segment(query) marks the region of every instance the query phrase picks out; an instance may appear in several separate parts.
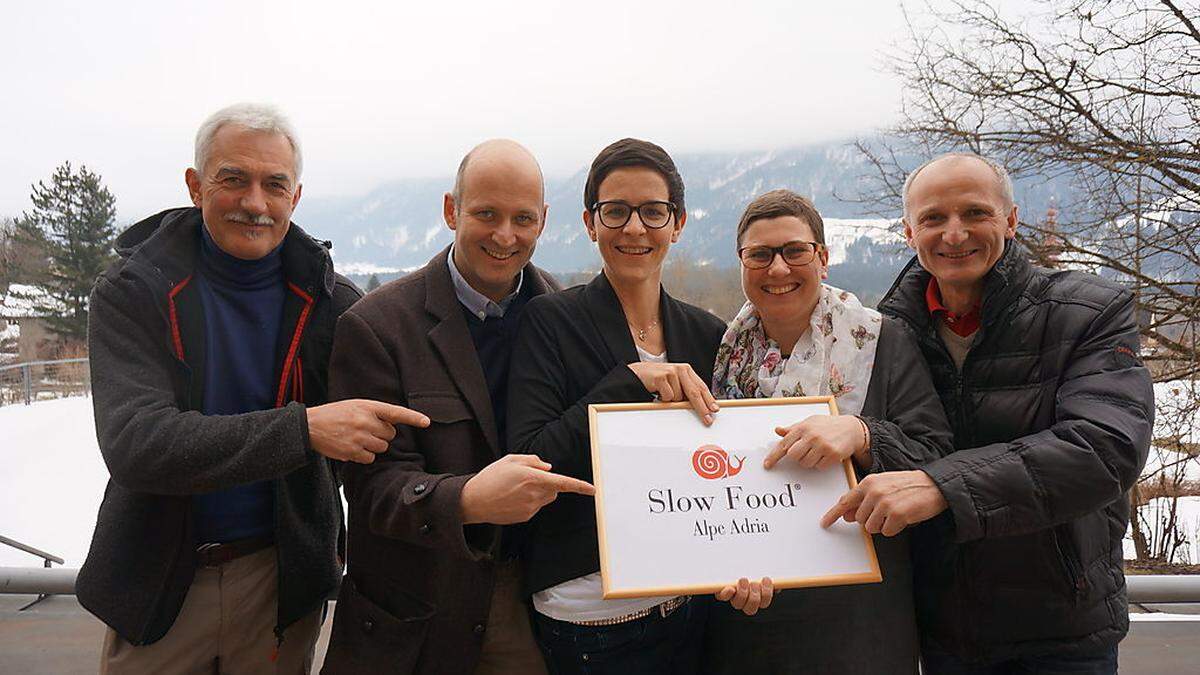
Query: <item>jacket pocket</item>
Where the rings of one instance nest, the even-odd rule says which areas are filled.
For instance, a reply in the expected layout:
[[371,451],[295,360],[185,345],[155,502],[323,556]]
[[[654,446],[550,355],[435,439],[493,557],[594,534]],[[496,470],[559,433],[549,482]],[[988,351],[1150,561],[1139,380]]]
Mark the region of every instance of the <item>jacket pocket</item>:
[[451,392],[414,392],[409,395],[408,400],[410,407],[429,416],[431,421],[438,424],[449,424],[473,419],[473,415],[466,402],[455,393]]
[[411,595],[393,588],[389,595],[395,613],[385,610],[360,592],[350,576],[344,578],[337,601],[329,646],[322,670],[322,674],[381,672],[404,674],[414,672],[423,647],[424,640],[434,611],[433,607]]
[[1065,581],[1066,595],[1074,600],[1077,605],[1082,595],[1087,589],[1087,581],[1078,557],[1075,553],[1068,531],[1060,533],[1058,528],[1052,528],[1050,532],[1058,562]]

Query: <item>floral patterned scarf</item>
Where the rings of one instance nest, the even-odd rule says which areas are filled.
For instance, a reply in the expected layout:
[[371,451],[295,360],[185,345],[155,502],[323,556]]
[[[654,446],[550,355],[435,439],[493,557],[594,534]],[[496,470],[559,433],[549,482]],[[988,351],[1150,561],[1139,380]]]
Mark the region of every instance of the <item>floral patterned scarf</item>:
[[717,352],[712,388],[715,398],[735,399],[834,395],[840,414],[857,414],[861,412],[871,375],[882,320],[879,312],[863,306],[853,294],[822,284],[820,296],[812,314],[810,328],[798,339],[789,358],[783,358],[779,345],[767,337],[756,309],[748,301],[727,328]]

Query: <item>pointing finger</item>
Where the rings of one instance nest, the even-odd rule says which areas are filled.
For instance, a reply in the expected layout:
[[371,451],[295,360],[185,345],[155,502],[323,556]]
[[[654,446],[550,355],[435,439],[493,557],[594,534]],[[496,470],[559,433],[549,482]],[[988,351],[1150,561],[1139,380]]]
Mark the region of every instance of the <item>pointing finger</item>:
[[429,426],[430,421],[427,416],[414,410],[401,406],[372,400],[372,412],[381,419],[393,424],[402,424],[415,427],[424,428]]
[[595,495],[595,489],[593,485],[584,481],[571,477],[559,474],[547,473],[546,476],[550,485],[558,492],[567,492],[590,496]]
[[707,390],[702,386],[698,386],[693,382],[689,382],[686,391],[687,399],[696,413],[701,419],[703,423],[707,426],[712,424],[712,416],[700,390]]
[[819,524],[823,528],[828,528],[844,514],[849,513],[856,508],[861,499],[861,495],[856,488],[841,496],[837,501],[822,517]]

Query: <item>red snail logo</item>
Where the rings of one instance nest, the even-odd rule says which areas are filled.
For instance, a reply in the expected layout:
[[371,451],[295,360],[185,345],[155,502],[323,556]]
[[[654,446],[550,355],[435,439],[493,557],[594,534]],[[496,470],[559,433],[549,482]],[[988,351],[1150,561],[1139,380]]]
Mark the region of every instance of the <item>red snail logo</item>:
[[704,445],[697,449],[692,456],[692,462],[695,472],[704,479],[713,480],[737,475],[742,469],[745,458],[735,455],[736,465],[731,465],[728,453],[716,445]]

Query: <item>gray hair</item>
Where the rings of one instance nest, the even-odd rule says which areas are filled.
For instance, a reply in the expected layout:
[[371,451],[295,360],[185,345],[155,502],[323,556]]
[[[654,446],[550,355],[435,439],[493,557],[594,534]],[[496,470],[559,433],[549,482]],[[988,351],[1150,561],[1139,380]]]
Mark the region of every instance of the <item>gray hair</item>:
[[908,200],[911,186],[918,174],[932,164],[941,160],[953,158],[974,159],[982,162],[990,168],[996,176],[1000,191],[1007,207],[1011,208],[1015,203],[1012,180],[1007,171],[1001,164],[987,157],[967,152],[952,152],[939,155],[925,162],[908,174],[903,186],[902,197],[903,214],[907,217],[908,209]]
[[245,103],[237,103],[218,110],[206,119],[199,128],[195,137],[194,168],[198,171],[202,171],[208,159],[214,137],[224,125],[233,124],[249,130],[273,133],[283,135],[288,141],[294,153],[294,164],[295,180],[299,180],[303,167],[301,149],[297,134],[290,121],[275,107],[267,104]]

